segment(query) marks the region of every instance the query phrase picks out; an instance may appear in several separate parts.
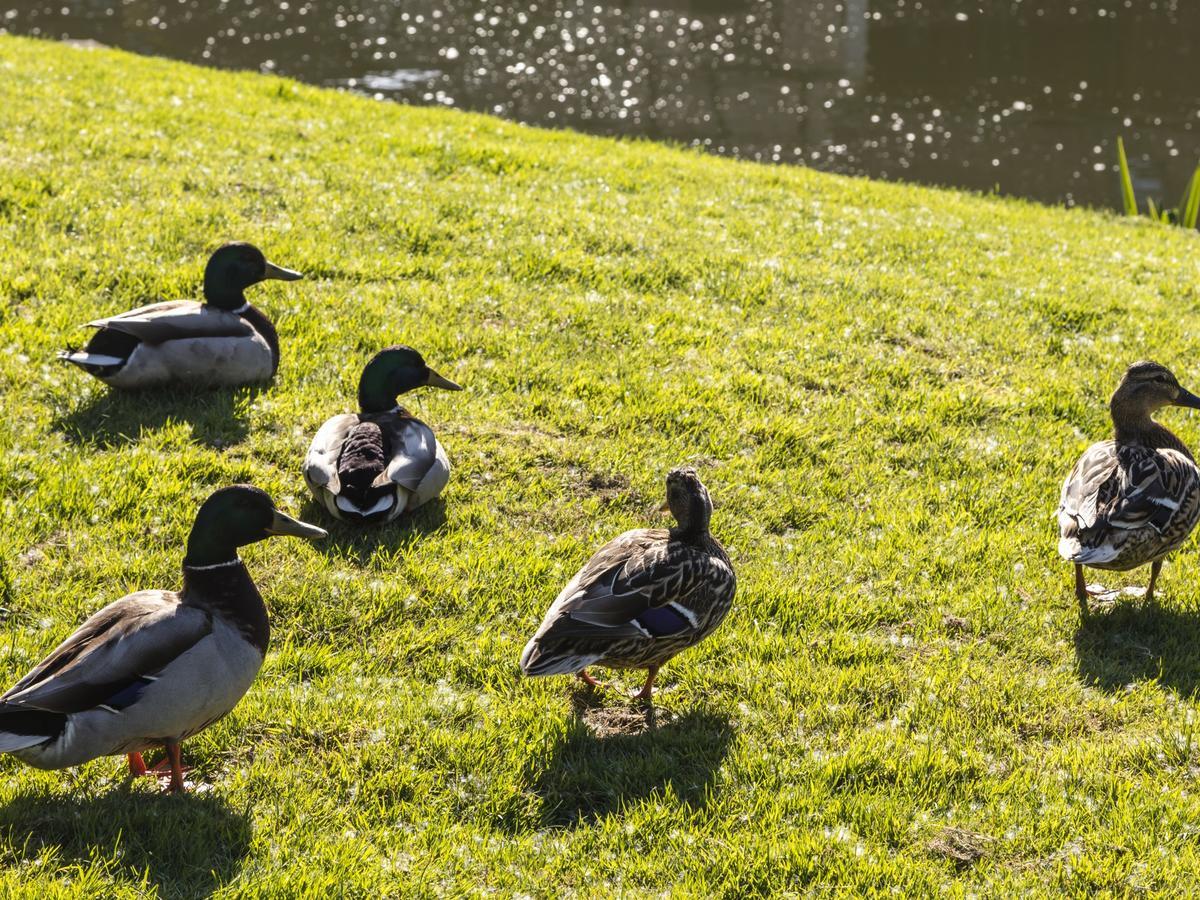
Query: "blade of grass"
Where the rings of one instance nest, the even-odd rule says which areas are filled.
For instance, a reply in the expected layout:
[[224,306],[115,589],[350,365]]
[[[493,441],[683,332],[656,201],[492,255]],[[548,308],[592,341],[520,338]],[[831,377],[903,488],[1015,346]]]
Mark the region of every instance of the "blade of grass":
[[1200,216],[1200,165],[1198,165],[1192,175],[1184,203],[1181,208],[1181,224],[1188,229],[1194,229]]
[[1124,209],[1127,216],[1137,216],[1138,210],[1131,176],[1122,137],[1117,137],[1117,146],[1122,196]]

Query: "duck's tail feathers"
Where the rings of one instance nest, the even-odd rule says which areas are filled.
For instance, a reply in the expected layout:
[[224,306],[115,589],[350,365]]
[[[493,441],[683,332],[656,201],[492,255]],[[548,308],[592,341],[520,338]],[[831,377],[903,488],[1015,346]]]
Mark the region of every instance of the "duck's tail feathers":
[[43,710],[23,708],[2,703],[0,707],[0,752],[13,752],[47,742],[59,736],[66,725],[67,718],[65,714]]
[[105,354],[92,353],[82,350],[77,351],[61,351],[57,354],[59,359],[76,365],[89,372],[123,364],[127,361],[122,358]]
[[1091,547],[1084,547],[1077,537],[1064,537],[1060,539],[1058,550],[1061,557],[1069,562],[1086,565],[1092,565],[1110,562],[1118,556],[1117,550],[1108,544]]
[[395,491],[393,487],[385,495],[358,504],[344,492],[337,495],[335,499],[335,504],[340,511],[354,517],[365,519],[379,516],[388,515],[392,512],[397,499]]
[[600,660],[602,654],[581,654],[565,652],[549,652],[535,638],[526,645],[520,659],[520,667],[525,675],[532,677],[567,674],[575,674]]

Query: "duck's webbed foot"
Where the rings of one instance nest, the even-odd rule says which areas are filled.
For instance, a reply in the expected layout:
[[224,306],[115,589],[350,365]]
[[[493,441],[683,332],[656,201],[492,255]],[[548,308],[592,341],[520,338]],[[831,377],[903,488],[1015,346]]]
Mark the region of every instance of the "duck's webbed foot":
[[589,686],[597,690],[601,690],[605,691],[610,690],[610,687],[604,683],[597,680],[588,673],[585,668],[575,674],[579,679]]

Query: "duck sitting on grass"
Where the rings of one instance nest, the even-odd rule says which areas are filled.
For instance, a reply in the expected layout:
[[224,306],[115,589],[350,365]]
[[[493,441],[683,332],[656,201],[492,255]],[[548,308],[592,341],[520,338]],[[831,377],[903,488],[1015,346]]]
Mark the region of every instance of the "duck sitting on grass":
[[269,640],[269,621],[263,600],[237,554],[237,548],[275,535],[323,538],[327,532],[282,514],[263,491],[245,484],[216,490],[199,509],[188,542],[181,591],[145,590],[131,594],[99,610],[0,699],[0,749],[38,768],[54,769],[77,765],[102,756],[126,754],[133,775],[149,774],[140,753],[164,745],[167,759],[152,774],[170,775],[169,791],[184,791],[180,741],[208,727],[232,710],[250,686],[262,664]]
[[379,352],[368,362],[361,375],[358,390],[359,413],[336,415],[325,422],[314,437],[304,464],[304,477],[315,498],[337,519],[363,524],[389,522],[439,496],[448,482],[450,467],[447,455],[430,428],[397,404],[398,396],[423,385],[459,392],[463,388],[429,368],[418,351],[399,344]]
[[540,627],[523,651],[519,664],[526,675],[575,674],[593,687],[598,684],[585,669],[594,664],[617,668],[646,668],[646,681],[634,698],[651,703],[654,681],[662,664],[709,635],[721,622],[732,605],[737,581],[724,548],[709,532],[712,504],[707,491],[693,468],[671,470],[666,479],[667,498],[662,509],[669,509],[678,524],[671,529],[642,529],[626,532],[603,546],[573,578],[553,602]]
[[83,350],[61,351],[59,356],[111,386],[124,389],[159,388],[170,384],[225,387],[268,381],[277,371],[280,355],[277,334],[270,320],[246,300],[243,290],[266,279],[298,280],[302,274],[270,264],[259,249],[247,243],[230,243],[214,251],[206,267],[203,287],[205,302],[175,301],[157,303],[87,324],[98,330]]
[[1156,363],[1142,360],[1129,367],[1109,402],[1115,437],[1089,446],[1063,484],[1058,512],[1060,555],[1075,566],[1075,592],[1083,615],[1088,615],[1088,596],[1107,593],[1100,585],[1086,585],[1082,567],[1126,571],[1148,563],[1152,566],[1145,598],[1151,600],[1164,557],[1183,543],[1200,517],[1200,471],[1185,443],[1151,417],[1157,410],[1172,405],[1200,409],[1200,398],[1181,387],[1172,372]]

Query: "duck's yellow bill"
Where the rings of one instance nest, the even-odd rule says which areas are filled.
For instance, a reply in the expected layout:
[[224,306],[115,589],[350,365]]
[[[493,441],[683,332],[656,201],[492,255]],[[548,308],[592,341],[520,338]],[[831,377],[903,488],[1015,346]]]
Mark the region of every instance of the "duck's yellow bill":
[[269,279],[274,279],[288,281],[301,280],[304,276],[300,272],[277,266],[268,261],[265,265],[264,280]]
[[456,383],[445,378],[432,370],[430,370],[426,381],[426,385],[454,391],[460,391],[464,389]]
[[327,537],[328,533],[323,529],[295,519],[275,509],[273,520],[267,531],[270,535],[293,536],[314,539],[321,539]]

